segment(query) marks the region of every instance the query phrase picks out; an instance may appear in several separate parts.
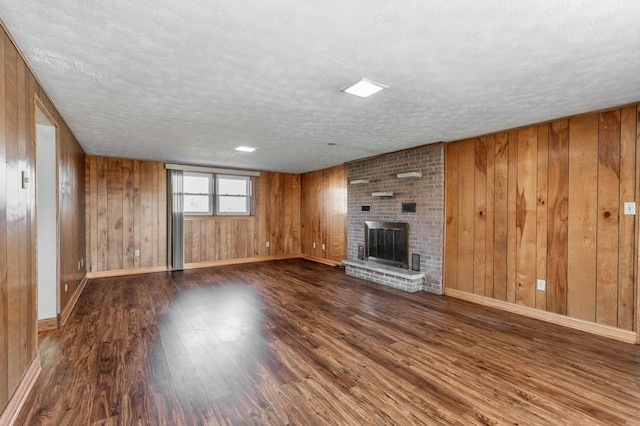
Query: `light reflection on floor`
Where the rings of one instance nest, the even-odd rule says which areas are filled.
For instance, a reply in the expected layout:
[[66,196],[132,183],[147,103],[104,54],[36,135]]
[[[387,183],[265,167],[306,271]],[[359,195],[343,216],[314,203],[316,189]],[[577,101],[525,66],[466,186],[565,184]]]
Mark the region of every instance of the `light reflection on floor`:
[[189,288],[180,291],[164,313],[158,319],[158,336],[150,358],[158,371],[165,367],[169,374],[154,374],[153,381],[159,394],[171,389],[180,402],[189,404],[197,411],[211,406],[211,402],[251,391],[252,383],[255,379],[258,361],[265,356],[265,347],[263,327],[264,316],[259,295],[248,285],[212,285],[207,287]]

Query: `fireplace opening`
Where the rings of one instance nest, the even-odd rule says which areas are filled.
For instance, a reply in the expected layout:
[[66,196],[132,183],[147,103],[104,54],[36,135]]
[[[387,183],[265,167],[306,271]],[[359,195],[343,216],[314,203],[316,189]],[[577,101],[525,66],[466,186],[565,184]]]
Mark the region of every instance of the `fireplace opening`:
[[365,221],[365,254],[368,260],[408,269],[408,224],[404,223],[373,221]]

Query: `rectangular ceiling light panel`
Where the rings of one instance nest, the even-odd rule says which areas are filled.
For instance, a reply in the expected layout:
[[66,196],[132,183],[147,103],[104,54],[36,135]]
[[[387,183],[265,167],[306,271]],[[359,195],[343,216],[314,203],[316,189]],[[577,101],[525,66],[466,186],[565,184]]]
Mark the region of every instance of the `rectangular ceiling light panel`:
[[253,152],[258,148],[242,146],[239,146],[235,148],[236,151],[247,152]]
[[356,82],[342,89],[343,92],[364,98],[368,97],[390,87],[385,85],[363,78]]

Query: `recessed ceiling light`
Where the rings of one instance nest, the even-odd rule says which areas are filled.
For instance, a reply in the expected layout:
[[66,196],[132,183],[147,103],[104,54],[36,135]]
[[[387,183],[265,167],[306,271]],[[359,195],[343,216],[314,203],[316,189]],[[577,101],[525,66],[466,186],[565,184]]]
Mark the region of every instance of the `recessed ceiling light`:
[[236,151],[247,152],[253,152],[258,148],[253,147],[239,146],[235,148]]
[[364,78],[362,78],[356,82],[349,85],[340,91],[364,98],[368,97],[390,87]]

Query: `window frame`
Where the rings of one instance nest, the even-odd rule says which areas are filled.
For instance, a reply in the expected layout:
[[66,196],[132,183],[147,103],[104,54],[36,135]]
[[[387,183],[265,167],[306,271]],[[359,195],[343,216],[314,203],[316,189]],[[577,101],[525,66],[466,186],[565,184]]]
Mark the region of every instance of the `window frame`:
[[[188,177],[188,176],[207,177],[209,181],[209,191],[207,194],[203,193],[194,193],[183,190],[183,196],[185,200],[187,196],[191,195],[204,196],[208,196],[209,212],[190,212],[184,211],[185,217],[195,216],[200,217],[235,216],[253,216],[253,179],[251,175],[241,175],[194,171],[184,171],[183,176]],[[247,195],[223,194],[219,194],[219,178],[226,179],[245,181],[247,186]],[[242,212],[235,211],[233,212],[223,212],[219,211],[220,202],[219,199],[220,196],[232,196],[246,198],[246,211]]]
[[[211,173],[201,172],[188,172],[187,171],[183,172],[183,177],[207,177],[209,189],[208,193],[194,193],[183,190],[183,196],[186,201],[186,195],[208,196],[208,212],[187,212],[183,205],[184,212],[183,212],[185,216],[212,216],[215,210],[214,207],[214,201],[215,193],[213,192],[215,188],[215,175]],[[184,182],[183,187],[184,189]]]
[[[214,196],[215,200],[214,204],[215,216],[251,216],[251,210],[252,186],[252,180],[250,176],[242,175],[233,175],[217,174],[215,177],[215,194]],[[220,179],[243,181],[245,181],[246,187],[246,195],[226,194],[221,194],[219,188]],[[242,212],[235,211],[233,212],[220,212],[220,196],[225,197],[232,197],[245,198],[246,211]]]

